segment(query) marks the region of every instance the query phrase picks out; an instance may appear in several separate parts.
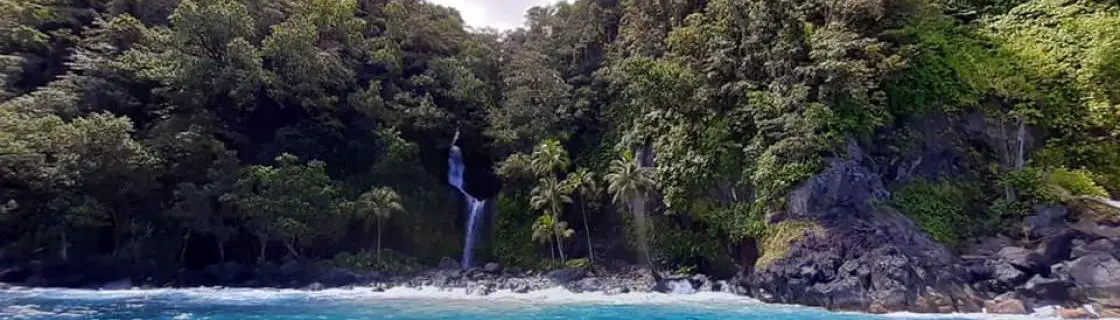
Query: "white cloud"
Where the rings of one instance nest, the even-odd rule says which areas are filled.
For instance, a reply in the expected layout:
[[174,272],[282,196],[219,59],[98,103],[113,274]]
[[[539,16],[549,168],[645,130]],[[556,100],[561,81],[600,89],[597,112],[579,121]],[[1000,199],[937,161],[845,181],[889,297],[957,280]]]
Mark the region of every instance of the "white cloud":
[[526,10],[534,6],[545,5],[554,2],[550,0],[427,0],[433,3],[456,8],[461,14],[467,25],[474,27],[492,27],[498,29],[510,29],[522,26],[524,22],[524,14]]

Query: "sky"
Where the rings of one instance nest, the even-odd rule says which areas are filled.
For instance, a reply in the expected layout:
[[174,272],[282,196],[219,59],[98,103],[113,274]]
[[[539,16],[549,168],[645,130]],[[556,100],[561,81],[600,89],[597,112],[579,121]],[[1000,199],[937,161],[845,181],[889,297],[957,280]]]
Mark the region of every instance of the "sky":
[[467,25],[474,27],[492,27],[500,30],[516,28],[522,26],[524,19],[524,14],[527,9],[534,6],[548,4],[555,1],[547,0],[427,0],[433,3],[456,8],[460,13]]

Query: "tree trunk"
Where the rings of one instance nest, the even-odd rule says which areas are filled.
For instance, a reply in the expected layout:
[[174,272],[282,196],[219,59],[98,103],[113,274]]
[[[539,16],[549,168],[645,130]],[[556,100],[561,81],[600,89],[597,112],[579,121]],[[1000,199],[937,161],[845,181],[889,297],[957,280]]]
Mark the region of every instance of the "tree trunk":
[[218,237],[217,241],[216,239],[220,262],[224,263],[225,261],[225,257],[224,240],[222,237]]
[[382,232],[381,223],[381,219],[377,219],[376,224],[377,222],[377,242],[376,251],[378,258],[379,262],[382,258],[381,251],[382,241],[381,243],[382,237],[381,230]]
[[587,240],[588,254],[589,263],[594,263],[594,254],[591,240],[590,231],[587,215],[586,214],[585,205],[581,200],[581,205],[580,207],[584,225],[585,227],[585,232]]
[[1015,166],[1015,170],[1019,170],[1023,169],[1024,165],[1025,139],[1025,120],[1021,115],[1018,118],[1017,147],[1017,150],[1014,164]]
[[258,239],[259,239],[261,244],[260,249],[260,253],[258,257],[258,262],[263,262],[265,259],[266,252],[267,246],[267,237],[260,235],[258,235]]
[[69,244],[67,238],[67,233],[64,227],[61,232],[60,254],[60,258],[64,261],[68,261],[68,250]]
[[183,238],[183,246],[180,253],[179,258],[179,263],[181,267],[185,260],[185,255],[187,252],[192,234],[190,230],[187,230],[184,235]]
[[284,243],[287,248],[292,255],[297,258],[301,256],[295,248],[294,245],[295,240],[293,237],[293,239],[289,241]]
[[562,263],[566,263],[566,258],[562,249],[561,242],[561,237],[560,235],[563,230],[559,230],[558,225],[559,227],[560,217],[557,204],[553,204],[553,228],[554,238],[556,239],[556,243],[557,251],[560,257]]

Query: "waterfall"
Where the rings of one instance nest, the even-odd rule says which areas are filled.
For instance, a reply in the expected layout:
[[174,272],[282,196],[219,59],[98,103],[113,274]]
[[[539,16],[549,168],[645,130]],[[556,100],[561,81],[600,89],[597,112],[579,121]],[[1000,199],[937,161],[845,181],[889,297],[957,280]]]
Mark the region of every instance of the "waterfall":
[[472,256],[476,241],[479,225],[478,221],[484,213],[485,204],[485,200],[477,199],[465,191],[463,187],[464,181],[463,174],[465,169],[463,165],[461,151],[459,147],[454,144],[458,137],[458,131],[452,144],[449,160],[449,167],[448,180],[451,185],[455,187],[465,196],[468,201],[467,213],[469,214],[466,229],[466,236],[463,250],[462,267],[465,269],[472,267]]

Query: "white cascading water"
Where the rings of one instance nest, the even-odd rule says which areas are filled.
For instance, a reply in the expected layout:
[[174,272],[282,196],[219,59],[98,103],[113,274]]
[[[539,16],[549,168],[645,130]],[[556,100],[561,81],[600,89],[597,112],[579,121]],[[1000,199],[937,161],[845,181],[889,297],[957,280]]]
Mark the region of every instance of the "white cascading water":
[[465,242],[463,250],[462,267],[465,269],[472,267],[472,255],[476,240],[477,229],[479,226],[478,221],[484,213],[485,204],[485,200],[476,199],[464,190],[463,185],[463,175],[465,169],[463,165],[461,150],[455,143],[459,137],[457,131],[454,140],[453,138],[449,159],[449,168],[448,179],[450,184],[455,187],[465,196],[468,201],[468,205],[467,209],[469,214],[467,224]]

